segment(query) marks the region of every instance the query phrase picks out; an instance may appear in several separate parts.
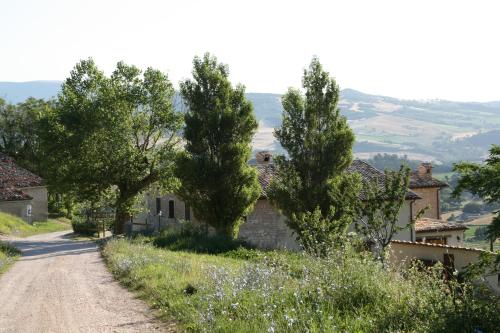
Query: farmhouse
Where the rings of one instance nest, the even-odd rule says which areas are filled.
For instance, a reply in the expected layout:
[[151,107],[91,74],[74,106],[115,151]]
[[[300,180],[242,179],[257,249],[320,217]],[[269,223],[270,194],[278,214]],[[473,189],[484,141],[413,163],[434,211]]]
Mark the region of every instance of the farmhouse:
[[43,182],[42,178],[23,168],[17,165],[12,158],[0,153],[0,211],[21,217],[26,221],[30,223],[33,221],[43,221],[47,219],[48,215],[48,210],[47,189]]
[[[258,179],[261,186],[261,194],[253,209],[239,229],[239,238],[248,242],[257,248],[266,249],[290,249],[295,250],[299,248],[292,230],[285,224],[285,217],[269,202],[267,194],[272,177],[276,174],[276,169],[272,161],[272,156],[270,152],[265,151],[257,153],[255,167],[258,171]],[[165,227],[168,225],[173,226],[180,225],[181,220],[188,220],[202,224],[194,215],[189,206],[173,194],[161,195],[150,193],[145,198],[144,203],[146,211],[135,218],[133,227],[135,230],[144,228],[146,224],[156,229]],[[385,180],[385,174],[363,161],[355,159],[347,171],[352,173],[356,172],[360,174],[364,183],[376,179],[381,183]],[[408,191],[405,204],[400,212],[398,226],[407,226],[411,221],[414,210],[414,202],[420,198],[414,191]],[[395,239],[410,241],[414,241],[416,236],[414,228],[408,228],[395,235]],[[354,226],[351,226],[350,230],[354,230]]]

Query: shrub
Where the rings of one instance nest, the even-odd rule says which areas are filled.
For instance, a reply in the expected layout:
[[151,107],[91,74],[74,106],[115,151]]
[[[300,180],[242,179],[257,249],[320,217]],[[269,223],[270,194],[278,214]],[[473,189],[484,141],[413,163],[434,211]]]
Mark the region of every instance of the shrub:
[[474,239],[475,241],[486,240],[488,237],[488,230],[487,226],[478,226],[474,231]]
[[21,252],[15,247],[8,243],[2,242],[0,240],[0,273],[4,271],[15,259],[15,258],[21,254]]
[[71,224],[74,232],[81,235],[89,236],[93,236],[99,230],[98,227],[97,223],[94,222],[86,219],[79,216],[76,216],[72,219]]
[[8,243],[0,241],[0,251],[9,256],[16,256],[21,254],[21,251],[12,245]]
[[165,231],[158,237],[152,241],[155,246],[174,251],[186,251],[199,253],[216,254],[223,253],[235,250],[241,247],[250,248],[250,246],[243,241],[239,240],[235,240],[229,237],[222,235],[207,235],[204,230],[191,224],[187,224],[180,230],[176,230],[170,229]]

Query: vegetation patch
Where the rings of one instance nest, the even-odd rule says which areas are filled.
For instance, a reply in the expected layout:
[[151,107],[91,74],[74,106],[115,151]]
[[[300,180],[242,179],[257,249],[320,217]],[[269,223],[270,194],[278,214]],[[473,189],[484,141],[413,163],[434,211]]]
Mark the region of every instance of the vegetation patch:
[[50,219],[45,222],[35,222],[31,225],[27,223],[20,218],[9,214],[0,212],[0,234],[10,235],[17,237],[26,237],[34,235],[59,231],[67,230],[71,228],[70,221],[64,218]]
[[0,274],[6,271],[7,269],[15,260],[21,253],[18,249],[8,243],[0,241]]
[[441,277],[442,271],[437,268],[433,271],[427,272],[411,269],[403,274],[385,269],[368,255],[357,254],[347,250],[335,254],[327,259],[316,259],[301,253],[275,252],[263,252],[241,248],[216,255],[211,255],[180,251],[176,252],[156,247],[145,238],[138,238],[130,242],[124,239],[109,241],[102,251],[110,269],[120,281],[157,309],[165,319],[177,319],[187,331],[204,332],[419,332],[474,331],[493,332],[500,319],[499,302],[491,298],[481,298],[467,287],[444,282]]
[[174,251],[182,251],[211,254],[217,254],[235,250],[242,248],[248,248],[251,246],[240,240],[236,240],[223,235],[215,235],[208,237],[204,231],[192,226],[186,226],[181,231],[167,230],[159,237],[153,239],[153,243],[155,246]]

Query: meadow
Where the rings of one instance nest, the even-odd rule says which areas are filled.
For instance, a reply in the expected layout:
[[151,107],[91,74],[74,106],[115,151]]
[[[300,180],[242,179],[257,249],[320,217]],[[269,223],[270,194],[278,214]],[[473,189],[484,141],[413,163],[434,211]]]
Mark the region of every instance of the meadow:
[[471,291],[470,286],[443,281],[440,267],[424,271],[418,267],[405,271],[384,268],[367,253],[358,253],[346,246],[327,259],[317,259],[302,253],[273,251],[267,252],[244,248],[239,244],[224,244],[224,251],[213,251],[215,242],[205,241],[203,246],[191,247],[196,243],[190,235],[170,236],[158,239],[140,237],[133,240],[112,240],[104,246],[102,253],[110,269],[123,285],[134,291],[156,309],[160,317],[168,321],[175,320],[183,330],[197,332],[439,332],[472,331],[479,329],[483,332],[493,332],[500,319],[499,303],[485,294]]

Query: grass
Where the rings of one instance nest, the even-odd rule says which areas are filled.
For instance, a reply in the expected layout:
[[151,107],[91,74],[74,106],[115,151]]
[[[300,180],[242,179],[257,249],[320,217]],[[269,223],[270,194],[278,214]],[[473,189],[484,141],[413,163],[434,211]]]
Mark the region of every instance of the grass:
[[440,278],[441,271],[426,273],[413,269],[404,273],[385,269],[368,256],[347,251],[338,253],[327,260],[316,259],[301,253],[279,252],[264,252],[240,247],[217,255],[182,251],[173,251],[154,246],[152,239],[138,238],[130,241],[124,239],[108,241],[102,252],[109,268],[120,281],[157,310],[161,318],[178,322],[182,329],[195,332],[418,332],[473,331],[480,328],[483,332],[493,332],[500,318],[500,313],[497,301],[480,302],[469,298],[470,293],[464,292],[460,295]]
[[[475,238],[475,230],[478,228],[483,227],[485,226],[477,225],[469,225],[468,223],[467,227],[469,228],[465,231],[465,236],[464,240],[465,242],[465,246],[469,247],[482,249],[490,251],[490,244],[489,240],[479,240]],[[498,238],[495,243],[493,245],[493,250],[495,251],[499,251],[500,249],[500,242]]]
[[12,264],[20,254],[19,250],[13,246],[7,243],[3,242],[0,241],[0,274],[4,273]]
[[26,237],[35,235],[40,234],[53,232],[67,230],[71,229],[70,221],[64,218],[50,219],[45,222],[34,222],[33,225],[29,225],[20,218],[12,215],[0,212],[0,234],[8,235],[16,237]]

